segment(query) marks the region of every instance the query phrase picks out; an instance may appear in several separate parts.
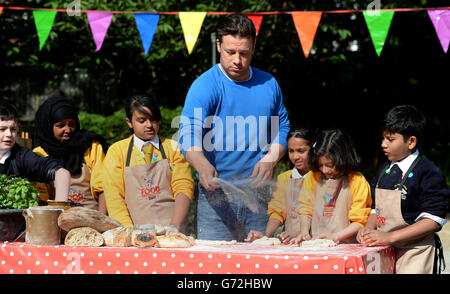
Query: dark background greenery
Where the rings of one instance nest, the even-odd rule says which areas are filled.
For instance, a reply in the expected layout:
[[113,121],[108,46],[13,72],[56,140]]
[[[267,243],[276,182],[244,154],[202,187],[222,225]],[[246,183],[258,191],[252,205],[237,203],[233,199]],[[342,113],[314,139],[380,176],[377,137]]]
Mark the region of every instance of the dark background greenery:
[[[362,161],[364,174],[370,180],[379,163],[385,160],[380,147],[380,122],[388,109],[399,104],[414,104],[423,111],[428,120],[426,137],[419,151],[443,169],[448,181],[450,177],[450,120],[446,103],[449,96],[449,54],[444,54],[426,10],[395,13],[381,57],[376,56],[362,13],[323,14],[309,58],[305,59],[291,16],[287,14],[265,15],[259,33],[252,65],[273,74],[277,79],[283,92],[284,100],[292,122],[307,122],[322,128],[340,127],[353,137]],[[123,103],[125,97],[135,92],[149,92],[159,98],[163,109],[164,123],[162,134],[168,136],[177,130],[170,127],[171,118],[181,111],[188,88],[195,78],[211,66],[211,34],[222,16],[206,15],[194,52],[188,56],[179,19],[177,15],[162,15],[149,54],[145,56],[133,14],[115,14],[101,50],[96,52],[86,15],[69,16],[65,13],[58,13],[51,34],[42,51],[38,51],[38,40],[31,11],[4,10],[0,18],[0,65],[0,95],[16,103],[19,107],[30,108],[29,96],[43,97],[58,94],[64,94],[79,105],[83,125],[100,133],[111,143],[124,137],[128,131],[124,122]],[[334,0],[298,1],[254,0],[232,1],[195,1],[191,0],[113,1],[81,0],[81,9],[125,11],[212,11],[245,12],[314,10],[323,11],[342,9],[366,9],[373,1]],[[396,1],[380,0],[381,8],[432,7],[448,6],[448,1],[426,0],[412,1],[402,0]],[[57,1],[23,0],[19,1],[2,1],[2,5],[17,6],[64,8],[73,1]],[[285,157],[277,167],[275,174],[290,167],[289,161]],[[359,46],[356,51],[350,50],[352,42]]]

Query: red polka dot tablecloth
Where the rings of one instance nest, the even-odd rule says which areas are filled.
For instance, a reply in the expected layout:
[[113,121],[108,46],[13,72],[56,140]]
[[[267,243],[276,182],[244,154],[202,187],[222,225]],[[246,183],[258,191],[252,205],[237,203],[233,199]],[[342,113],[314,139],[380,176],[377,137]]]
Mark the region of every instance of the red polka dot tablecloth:
[[394,250],[390,247],[364,247],[357,244],[344,244],[331,248],[304,248],[284,245],[266,246],[239,243],[232,245],[199,245],[188,248],[167,249],[159,248],[142,249],[134,247],[73,247],[61,245],[57,246],[39,246],[18,242],[6,243],[0,243],[0,274],[7,274],[157,274],[161,273],[166,274],[222,274],[226,273],[237,274],[265,274],[270,273],[281,274],[285,273],[294,274],[334,274],[393,273],[394,263]]

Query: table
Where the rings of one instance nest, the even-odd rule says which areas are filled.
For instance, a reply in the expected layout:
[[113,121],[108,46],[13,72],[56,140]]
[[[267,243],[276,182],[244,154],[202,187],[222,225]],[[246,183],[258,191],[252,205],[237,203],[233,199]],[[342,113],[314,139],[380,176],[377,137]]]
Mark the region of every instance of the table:
[[0,273],[5,274],[134,274],[156,274],[163,273],[186,274],[190,273],[199,274],[222,274],[226,273],[237,274],[262,274],[266,273],[277,274],[333,274],[393,273],[394,265],[394,251],[392,247],[364,247],[358,244],[342,244],[332,248],[304,248],[286,245],[257,245],[245,243],[239,243],[231,245],[197,245],[190,248],[178,248],[174,249],[158,248],[143,249],[134,247],[72,247],[63,245],[53,246],[41,246],[31,245],[21,242],[5,242],[0,244]]

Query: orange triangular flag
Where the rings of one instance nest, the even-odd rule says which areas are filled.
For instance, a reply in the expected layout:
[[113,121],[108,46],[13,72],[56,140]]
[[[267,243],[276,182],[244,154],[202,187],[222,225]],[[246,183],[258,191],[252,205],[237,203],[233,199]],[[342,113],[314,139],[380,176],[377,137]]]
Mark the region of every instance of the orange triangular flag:
[[300,40],[305,57],[307,58],[311,49],[319,23],[321,18],[322,12],[296,12],[291,14],[297,31],[298,36]]
[[263,15],[259,14],[246,14],[249,19],[252,20],[253,23],[255,27],[256,33],[256,37],[257,37],[259,32],[263,17]]
[[2,7],[0,7],[0,16],[2,13],[4,8]]

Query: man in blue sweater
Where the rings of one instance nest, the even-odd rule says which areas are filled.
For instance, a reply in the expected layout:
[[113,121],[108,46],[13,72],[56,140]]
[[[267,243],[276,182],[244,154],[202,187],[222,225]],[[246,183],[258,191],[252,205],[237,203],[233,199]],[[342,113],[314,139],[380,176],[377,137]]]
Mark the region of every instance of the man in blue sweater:
[[[182,114],[179,135],[181,150],[186,159],[198,172],[199,183],[199,195],[197,213],[197,238],[213,240],[235,240],[242,241],[247,235],[250,229],[264,230],[267,219],[267,204],[271,196],[269,186],[272,176],[274,166],[284,154],[287,147],[286,139],[289,129],[288,115],[283,102],[283,97],[277,81],[270,74],[250,66],[256,38],[255,26],[246,15],[234,14],[226,17],[218,29],[217,49],[220,55],[220,63],[214,66],[195,80],[189,89]],[[235,184],[246,179],[251,179],[243,188],[250,193],[225,193],[216,178],[226,180]],[[258,200],[259,210],[249,207],[249,198]]]

